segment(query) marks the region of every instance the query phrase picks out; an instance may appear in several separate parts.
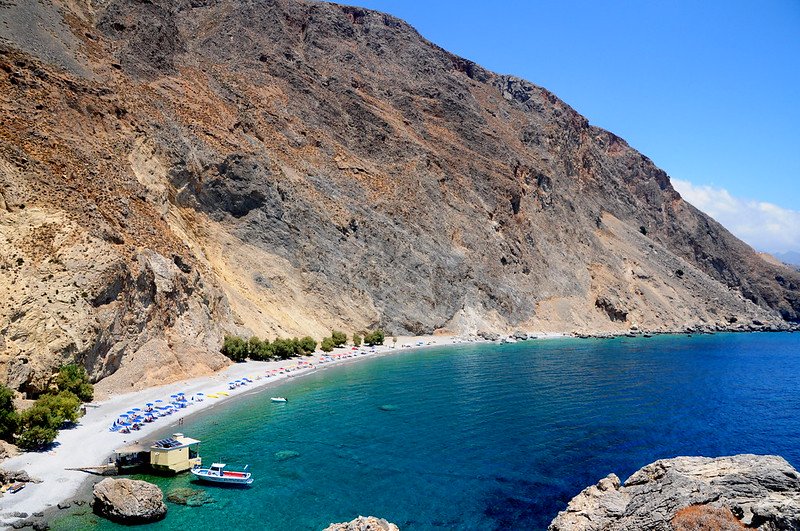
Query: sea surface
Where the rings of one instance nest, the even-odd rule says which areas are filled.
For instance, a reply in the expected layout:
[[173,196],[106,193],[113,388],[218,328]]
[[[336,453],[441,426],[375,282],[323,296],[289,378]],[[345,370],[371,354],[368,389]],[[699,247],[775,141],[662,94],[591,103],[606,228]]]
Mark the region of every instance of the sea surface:
[[[623,479],[654,460],[682,455],[718,456],[741,453],[778,454],[800,467],[800,333],[749,333],[644,338],[539,340],[507,345],[459,345],[407,352],[323,370],[218,406],[188,419],[181,431],[202,440],[201,453],[206,462],[221,461],[250,468],[256,480],[249,490],[196,485],[187,474],[171,478],[136,476],[157,483],[165,491],[186,486],[207,491],[216,502],[199,508],[170,504],[166,520],[143,527],[148,530],[213,529],[315,530],[362,515],[380,516],[398,524],[401,530],[470,529],[543,529],[574,495],[613,471]],[[125,529],[88,514],[67,515],[52,523],[54,529]],[[270,396],[287,396],[288,404],[271,403]]]

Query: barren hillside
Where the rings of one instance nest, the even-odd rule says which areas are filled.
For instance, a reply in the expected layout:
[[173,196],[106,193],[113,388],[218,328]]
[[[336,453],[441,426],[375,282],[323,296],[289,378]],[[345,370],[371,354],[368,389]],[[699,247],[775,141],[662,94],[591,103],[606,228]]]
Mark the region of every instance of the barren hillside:
[[684,328],[688,326],[780,326],[800,320],[800,273],[764,260],[718,224],[681,199],[666,174],[612,133],[595,127],[549,91],[512,76],[496,74],[434,46],[401,20],[364,9],[299,0],[252,1],[244,0],[41,0],[0,2],[0,377],[16,388],[34,393],[47,385],[57,365],[77,358],[108,388],[137,387],[213,370],[227,363],[217,351],[224,332],[323,336],[333,327],[351,331],[380,325],[391,333],[472,332],[482,329],[570,331]]

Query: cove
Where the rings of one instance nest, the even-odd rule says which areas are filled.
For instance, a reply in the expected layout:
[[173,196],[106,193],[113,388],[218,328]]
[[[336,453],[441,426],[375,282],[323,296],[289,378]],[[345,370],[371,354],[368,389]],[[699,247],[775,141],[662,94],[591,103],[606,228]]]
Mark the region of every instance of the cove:
[[[798,467],[800,456],[800,333],[754,333],[636,338],[531,341],[507,345],[484,344],[451,346],[387,356],[326,369],[189,417],[181,430],[201,440],[203,460],[250,466],[256,480],[248,491],[193,484],[188,474],[175,477],[135,476],[158,484],[166,492],[182,486],[206,491],[215,502],[195,508],[169,503],[168,518],[146,529],[220,529],[319,530],[333,522],[348,521],[359,515],[376,515],[396,523],[402,529],[543,529],[577,492],[613,471],[623,478],[656,459],[685,455],[715,456],[742,453],[779,454]],[[53,529],[122,529],[90,514],[71,514],[50,522]],[[269,397],[287,396],[288,404],[271,404]]]

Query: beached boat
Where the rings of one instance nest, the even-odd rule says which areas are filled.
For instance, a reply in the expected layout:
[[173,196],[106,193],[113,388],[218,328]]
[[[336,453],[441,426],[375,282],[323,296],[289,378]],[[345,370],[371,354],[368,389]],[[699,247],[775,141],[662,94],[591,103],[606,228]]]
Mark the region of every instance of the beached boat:
[[225,470],[226,464],[220,463],[213,463],[210,468],[200,468],[198,467],[191,469],[191,473],[200,480],[217,483],[236,485],[249,485],[254,481],[251,477],[251,473],[246,472],[247,465],[243,471],[235,471]]
[[271,397],[271,401],[274,402],[281,403],[285,403],[289,401],[284,397]]

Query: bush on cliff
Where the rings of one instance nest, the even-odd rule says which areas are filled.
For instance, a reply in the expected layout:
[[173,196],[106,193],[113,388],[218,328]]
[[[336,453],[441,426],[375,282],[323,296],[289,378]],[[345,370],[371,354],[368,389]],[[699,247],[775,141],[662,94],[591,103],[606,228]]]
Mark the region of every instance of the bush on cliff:
[[68,391],[73,393],[83,402],[90,402],[93,398],[93,386],[89,382],[87,371],[83,366],[76,364],[70,364],[62,366],[56,379],[56,384],[59,391]]
[[17,429],[19,418],[13,401],[14,395],[12,390],[0,384],[0,439],[11,441]]

